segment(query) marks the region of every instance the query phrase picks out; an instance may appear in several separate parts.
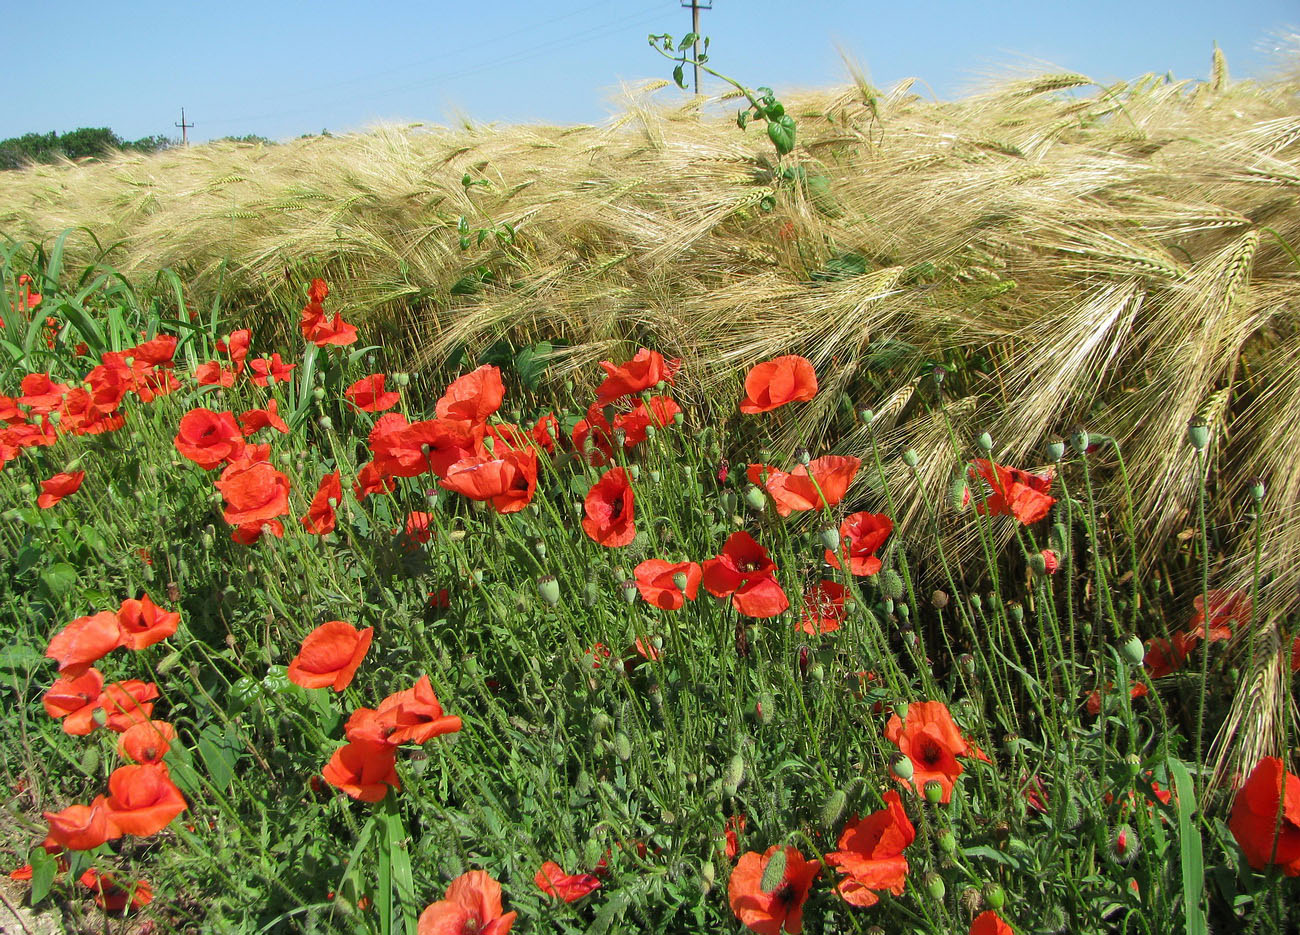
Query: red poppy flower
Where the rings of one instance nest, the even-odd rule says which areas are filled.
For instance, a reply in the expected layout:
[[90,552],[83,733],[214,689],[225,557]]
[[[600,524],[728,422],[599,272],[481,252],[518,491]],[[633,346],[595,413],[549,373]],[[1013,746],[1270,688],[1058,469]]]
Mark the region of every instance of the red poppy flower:
[[1039,552],[1043,560],[1044,571],[1049,575],[1054,574],[1059,568],[1060,563],[1058,555],[1054,550],[1048,549],[1043,549]]
[[821,863],[817,859],[806,860],[795,847],[785,847],[786,865],[782,879],[771,892],[763,892],[762,879],[768,862],[779,846],[773,844],[763,855],[750,851],[741,856],[729,879],[728,888],[729,903],[734,913],[745,926],[761,935],[777,935],[782,929],[791,935],[798,935],[802,930],[802,912],[812,884],[820,871]]
[[106,912],[114,913],[127,911],[128,906],[132,909],[139,909],[149,904],[153,898],[151,886],[148,881],[141,879],[129,887],[123,888],[116,883],[113,877],[90,868],[80,876],[79,882],[88,889],[93,891],[96,905]]
[[370,446],[375,458],[376,469],[390,477],[414,477],[429,472],[443,478],[456,462],[482,454],[483,428],[481,424],[439,419],[421,421],[407,425],[399,413],[387,413],[378,420],[370,436]]
[[230,537],[233,542],[240,545],[249,546],[255,545],[264,534],[269,534],[276,538],[283,538],[283,524],[277,520],[262,520],[239,525],[233,529]]
[[224,462],[236,459],[244,451],[245,441],[232,413],[228,412],[217,413],[202,407],[191,411],[181,418],[174,444],[180,454],[207,470],[212,470]]
[[582,527],[590,538],[605,547],[621,547],[632,542],[636,534],[634,523],[635,506],[633,493],[628,475],[622,467],[607,470],[588,493],[584,503],[586,517],[582,521]]
[[860,458],[845,456],[823,456],[812,461],[806,466],[800,465],[790,472],[777,472],[768,477],[767,489],[780,515],[784,517],[796,511],[820,510],[837,504],[842,500],[860,465]]
[[80,488],[85,476],[85,472],[80,471],[69,473],[59,473],[47,480],[41,480],[40,485],[43,492],[37,497],[37,506],[43,509],[47,509],[55,505],[63,498],[75,492]]
[[393,729],[387,740],[393,744],[412,742],[422,744],[436,736],[460,731],[462,724],[461,718],[445,714],[432,688],[428,676],[424,675],[409,689],[392,694],[382,701],[376,711],[379,721]]
[[1237,794],[1227,825],[1254,870],[1262,870],[1274,863],[1288,876],[1300,876],[1300,777],[1288,771],[1283,760],[1277,757],[1267,757],[1259,761]]
[[884,793],[885,809],[873,813],[865,818],[855,818],[846,825],[839,839],[837,851],[826,855],[826,862],[846,876],[837,886],[837,891],[850,904],[863,907],[877,904],[879,897],[875,891],[887,890],[897,897],[903,894],[909,866],[903,851],[915,840],[916,833],[904,810],[898,792],[891,790]]
[[526,451],[506,449],[499,458],[470,457],[455,463],[448,468],[440,486],[476,501],[487,501],[498,513],[507,514],[521,511],[532,499],[536,488],[538,467],[536,451],[530,448]]
[[461,875],[448,886],[445,898],[428,906],[419,917],[417,935],[502,935],[509,932],[516,917],[516,912],[503,913],[501,885],[482,870],[473,870]]
[[282,433],[289,433],[289,427],[280,416],[278,412],[278,405],[276,399],[270,399],[265,408],[247,410],[239,418],[240,426],[243,434],[247,436],[259,429],[266,427],[271,427]]
[[492,365],[484,365],[452,382],[437,403],[435,409],[437,417],[445,420],[484,423],[487,417],[497,411],[502,403],[505,391],[499,368]]
[[345,724],[345,739],[351,741],[394,746],[389,740],[389,736],[395,728],[379,718],[378,710],[362,707],[354,710]]
[[567,903],[572,903],[600,887],[600,881],[592,874],[567,875],[559,865],[551,861],[546,861],[534,877],[535,884],[546,894],[560,899]]
[[728,860],[734,860],[739,851],[739,835],[745,833],[747,822],[747,817],[744,813],[727,817],[724,829],[724,850]]
[[315,628],[302,642],[300,650],[288,667],[288,678],[293,683],[308,689],[331,687],[337,692],[341,692],[349,685],[369,648],[373,637],[373,627],[359,631],[345,621],[329,621]]
[[224,519],[233,526],[258,526],[288,512],[289,479],[266,462],[249,462],[241,460],[226,466],[215,485],[225,498]]
[[[839,528],[841,553],[847,553],[850,573],[860,576],[869,576],[878,573],[882,566],[881,560],[874,554],[885,542],[892,531],[892,521],[886,514],[872,514],[868,512],[858,512],[846,516]],[[837,569],[842,568],[840,557],[828,549],[825,554],[826,562]]]
[[1167,676],[1181,667],[1186,655],[1177,640],[1173,644],[1169,639],[1159,638],[1147,639],[1143,665],[1152,680]]
[[22,395],[18,397],[17,403],[28,406],[32,414],[39,415],[48,414],[58,407],[62,399],[70,390],[69,385],[53,382],[48,373],[26,375],[20,383]]
[[392,493],[396,485],[392,477],[382,472],[374,461],[362,466],[358,473],[356,481],[353,486],[354,495],[359,502],[363,500],[372,493],[380,493],[387,494]]
[[91,399],[95,406],[106,412],[116,409],[128,392],[133,389],[135,381],[131,370],[124,365],[110,366],[101,364],[88,372],[84,379],[90,390]]
[[133,358],[136,364],[144,364],[150,366],[171,366],[179,340],[176,336],[161,334],[139,344],[123,353]]
[[326,781],[354,799],[367,802],[377,802],[383,799],[390,787],[400,790],[400,782],[395,769],[395,747],[388,743],[375,743],[364,741],[353,741],[336,750],[321,773]]
[[158,698],[159,693],[155,683],[147,683],[140,680],[125,680],[105,685],[100,705],[106,716],[106,727],[113,732],[121,733],[136,724],[150,719],[153,707],[153,700]]
[[44,655],[59,662],[58,671],[62,677],[72,679],[87,671],[92,664],[123,643],[123,637],[116,614],[110,611],[103,611],[92,616],[80,617],[69,623],[52,638]]
[[337,470],[322,477],[306,515],[299,520],[309,534],[322,535],[332,532],[336,527],[336,518],[335,507],[342,500],[341,473]]
[[729,536],[720,555],[703,562],[702,582],[707,590],[716,597],[731,597],[733,606],[742,615],[758,618],[772,617],[787,609],[790,603],[775,577],[776,566],[771,560],[766,549],[756,542],[747,532],[739,531]]
[[1244,627],[1249,623],[1252,613],[1252,602],[1249,592],[1243,590],[1213,589],[1208,592],[1210,608],[1208,619],[1205,610],[1205,595],[1196,595],[1193,600],[1195,613],[1190,622],[1184,643],[1186,649],[1193,647],[1200,639],[1205,638],[1212,642],[1231,639],[1234,628]]
[[216,352],[227,354],[235,366],[237,372],[242,372],[251,343],[251,329],[238,329],[225,338],[218,340],[216,344]]
[[583,454],[584,459],[593,466],[602,466],[607,464],[613,459],[613,447],[612,428],[598,405],[594,404],[588,408],[587,417],[574,424],[570,437],[575,450]]
[[804,594],[804,609],[803,614],[796,628],[810,635],[830,633],[839,630],[846,617],[845,601],[850,592],[837,582],[824,579]]
[[108,782],[110,794],[106,804],[112,821],[122,833],[145,838],[160,831],[188,807],[183,795],[170,779],[169,771],[164,764],[151,764],[122,766],[112,772]]
[[393,391],[385,391],[386,376],[382,374],[371,374],[353,383],[344,391],[344,395],[354,407],[359,410],[372,413],[385,411],[398,404],[401,398],[400,393]]
[[236,371],[223,369],[219,361],[212,360],[201,364],[195,368],[194,375],[199,386],[218,385],[227,388],[232,387],[238,375]]
[[[1096,716],[1100,714],[1102,697],[1114,688],[1114,681],[1108,681],[1102,689],[1094,689],[1088,696],[1085,703],[1086,709],[1090,715]],[[1146,696],[1149,691],[1146,685],[1141,682],[1134,682],[1130,688],[1130,697],[1134,699]],[[1175,644],[1177,641],[1177,636],[1175,636]]]
[[138,650],[148,647],[174,634],[178,627],[181,613],[164,611],[155,606],[146,593],[140,600],[128,599],[123,602],[117,615],[122,637],[122,645],[129,649]]
[[616,366],[610,361],[601,361],[600,365],[606,372],[606,376],[597,389],[596,405],[602,407],[623,397],[656,387],[661,382],[671,385],[681,364],[680,358],[667,360],[657,352],[643,348],[630,360]]
[[86,736],[95,729],[94,712],[100,708],[103,688],[103,675],[95,668],[88,668],[77,677],[59,677],[43,695],[43,705],[49,716],[62,720],[62,728],[65,733],[74,736]]
[[[985,501],[976,507],[980,514],[1014,516],[1021,524],[1029,525],[1044,519],[1056,501],[1048,492],[1051,488],[1052,479],[1051,472],[1041,475],[997,464],[987,459],[975,459],[969,470],[972,481],[982,479],[987,485]],[[967,502],[970,498],[969,489],[964,496]]]
[[548,413],[539,419],[530,431],[530,435],[538,445],[549,453],[554,453],[556,443],[559,437],[559,421],[553,413]]
[[757,365],[749,371],[745,379],[746,396],[740,403],[741,413],[753,414],[769,411],[792,402],[806,402],[814,398],[818,390],[817,379],[811,363],[799,355],[786,355]]
[[320,278],[313,278],[309,284],[308,293],[309,301],[318,303],[323,301],[330,293],[328,286],[324,279]]
[[681,407],[671,398],[664,396],[657,396],[650,399],[648,404],[638,399],[631,410],[615,417],[612,429],[624,431],[624,448],[631,448],[645,441],[647,437],[647,430],[652,424],[657,430],[676,422],[676,416],[682,412]]
[[[694,562],[671,563],[661,559],[650,559],[639,563],[633,571],[638,591],[647,602],[664,610],[679,610],[686,600],[695,600],[702,575],[701,565]],[[679,574],[685,577],[685,590],[679,588],[676,579]]]
[[282,359],[280,353],[276,352],[269,358],[254,359],[249,362],[249,366],[252,371],[251,381],[256,385],[265,387],[273,383],[288,381],[297,364],[286,364]]
[[49,840],[69,850],[91,850],[110,840],[120,837],[121,833],[112,818],[104,797],[99,796],[89,805],[73,805],[59,812],[43,812],[49,827]]
[[946,803],[950,800],[955,780],[965,770],[955,757],[971,755],[987,758],[963,738],[946,705],[940,701],[914,702],[908,705],[905,721],[894,715],[888,721],[885,732],[886,739],[897,746],[912,762],[914,769],[913,782],[918,793],[923,792],[925,784],[932,780],[938,781],[943,789],[941,802]]
[[136,723],[120,734],[117,748],[120,755],[133,761],[138,764],[158,764],[162,762],[176,736],[175,728],[168,722],[157,720],[149,720]]
[[339,313],[332,320],[326,314],[322,303],[328,292],[322,289],[310,289],[308,303],[302,310],[300,320],[300,328],[305,339],[321,347],[329,345],[338,346],[346,346],[356,342],[358,336],[355,327],[345,321]]
[[969,930],[969,935],[1015,935],[1014,931],[994,910],[987,910],[973,920]]

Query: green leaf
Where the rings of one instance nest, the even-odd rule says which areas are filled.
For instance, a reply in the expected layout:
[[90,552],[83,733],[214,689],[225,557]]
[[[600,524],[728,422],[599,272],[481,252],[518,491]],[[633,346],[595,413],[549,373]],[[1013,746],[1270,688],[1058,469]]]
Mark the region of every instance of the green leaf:
[[699,34],[694,32],[690,32],[683,37],[677,45],[677,51],[683,51],[693,46],[699,39]]
[[34,906],[44,899],[49,892],[55,879],[57,870],[57,864],[55,860],[43,847],[37,846],[29,853],[29,860],[32,870],[30,904]]
[[679,64],[673,68],[673,80],[679,87],[685,89],[686,85],[684,77],[684,70],[683,66]]
[[746,128],[750,115],[748,111],[739,111],[737,115],[737,126],[742,130],[746,129]]
[[539,388],[540,380],[545,373],[546,363],[555,348],[548,342],[541,342],[521,348],[514,358],[514,369],[520,380],[529,390],[535,391]]
[[234,768],[238,758],[237,746],[218,725],[210,725],[200,733],[198,741],[198,750],[214,786],[220,791],[224,791],[230,786],[234,776]]
[[61,597],[68,593],[75,585],[77,580],[77,573],[74,567],[65,563],[58,563],[40,573],[42,580],[52,596]]
[[795,120],[787,115],[783,115],[774,120],[769,120],[767,126],[768,136],[780,155],[785,155],[791,152],[794,147],[796,132]]
[[1193,783],[1189,772],[1182,762],[1171,758],[1168,762],[1169,772],[1174,782],[1180,850],[1180,867],[1185,915],[1185,935],[1207,935],[1207,921],[1201,904],[1205,879],[1202,849],[1202,841],[1199,828],[1193,826],[1193,815],[1196,810],[1196,801]]

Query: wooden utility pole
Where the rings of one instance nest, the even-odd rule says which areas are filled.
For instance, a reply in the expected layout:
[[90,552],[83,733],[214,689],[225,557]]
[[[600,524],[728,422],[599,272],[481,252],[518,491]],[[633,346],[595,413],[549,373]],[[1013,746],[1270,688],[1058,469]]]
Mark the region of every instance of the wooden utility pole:
[[[685,0],[681,0],[681,6],[690,8],[692,12],[692,24],[691,31],[697,38],[693,46],[693,58],[698,61],[699,54],[700,10],[708,10],[712,8],[711,0],[705,3],[701,3],[697,0],[690,0],[689,5]],[[698,63],[693,65],[694,78],[694,93],[699,96],[699,80],[700,72]]]
[[182,129],[183,146],[188,146],[188,139],[187,132],[188,128],[192,128],[194,124],[186,122],[185,111],[183,107],[181,109],[181,121],[173,125]]

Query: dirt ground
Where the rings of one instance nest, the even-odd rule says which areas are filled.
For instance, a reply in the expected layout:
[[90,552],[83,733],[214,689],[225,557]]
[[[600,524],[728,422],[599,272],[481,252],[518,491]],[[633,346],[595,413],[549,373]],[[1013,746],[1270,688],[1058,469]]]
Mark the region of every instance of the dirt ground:
[[6,876],[0,874],[0,935],[61,935],[66,931],[62,921],[62,914],[57,908],[43,907],[34,911],[26,905],[28,884],[11,880]]

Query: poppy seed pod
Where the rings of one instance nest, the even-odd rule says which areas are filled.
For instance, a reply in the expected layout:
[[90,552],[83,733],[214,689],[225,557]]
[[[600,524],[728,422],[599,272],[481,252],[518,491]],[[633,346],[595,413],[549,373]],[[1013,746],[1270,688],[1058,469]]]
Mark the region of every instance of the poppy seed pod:
[[983,451],[987,453],[991,452],[993,448],[993,441],[989,432],[983,432],[977,437],[976,442],[977,446]]
[[914,449],[908,447],[902,454],[902,459],[906,466],[915,470],[919,461],[919,457]]
[[996,911],[1001,910],[1005,902],[1006,894],[1002,886],[993,882],[985,884],[982,891],[982,897],[989,907]]
[[822,546],[833,553],[838,551],[841,541],[841,537],[839,531],[836,527],[831,526],[821,529],[819,535]]
[[936,780],[929,780],[924,785],[923,792],[926,802],[932,805],[937,805],[942,801],[944,790],[942,784]]
[[1198,451],[1202,451],[1207,447],[1209,440],[1209,429],[1208,425],[1198,419],[1189,423],[1187,430],[1187,438],[1192,447]]
[[393,375],[393,380],[396,385],[400,387],[406,387],[410,382],[410,374],[405,372],[399,372],[394,374]]
[[756,511],[762,511],[766,506],[766,497],[763,491],[756,486],[750,485],[745,490],[744,497],[746,504],[752,509]]
[[875,415],[872,409],[863,409],[858,412],[858,417],[866,426],[870,427],[874,420]]
[[1089,435],[1086,429],[1079,427],[1072,432],[1070,439],[1070,444],[1080,456],[1086,456],[1090,441]]
[[914,774],[914,766],[910,758],[905,754],[898,752],[893,755],[891,759],[891,771],[895,777],[906,782],[910,781]]
[[1135,754],[1128,754],[1124,759],[1125,768],[1131,778],[1136,778],[1141,771],[1141,759]]
[[969,653],[961,653],[958,658],[958,662],[961,668],[969,675],[973,675],[976,668],[976,661],[974,656]]
[[1248,490],[1250,497],[1257,503],[1261,503],[1266,493],[1265,485],[1262,479],[1256,478],[1249,485]]
[[546,575],[538,579],[537,586],[539,595],[544,602],[550,606],[554,607],[560,602],[560,589],[557,579],[552,575]]
[[1046,454],[1049,461],[1058,462],[1063,458],[1065,450],[1065,446],[1063,442],[1058,440],[1047,443],[1046,450]]
[[1136,635],[1128,634],[1121,642],[1119,648],[1120,655],[1130,664],[1136,666],[1141,665],[1145,656],[1145,648],[1141,640]]
[[622,596],[626,603],[631,604],[636,602],[638,595],[638,589],[634,580],[624,580],[620,585]]
[[930,897],[940,902],[946,894],[946,886],[941,876],[934,871],[928,871],[923,878],[923,885]]
[[957,841],[956,837],[952,831],[948,829],[944,829],[938,836],[937,842],[941,852],[950,858],[955,856],[957,852]]
[[931,596],[931,603],[934,608],[941,611],[947,607],[949,602],[949,597],[947,593],[941,590],[935,590]]
[[325,391],[323,387],[317,386],[312,391],[312,396],[314,400],[318,402],[323,400],[325,396]]

